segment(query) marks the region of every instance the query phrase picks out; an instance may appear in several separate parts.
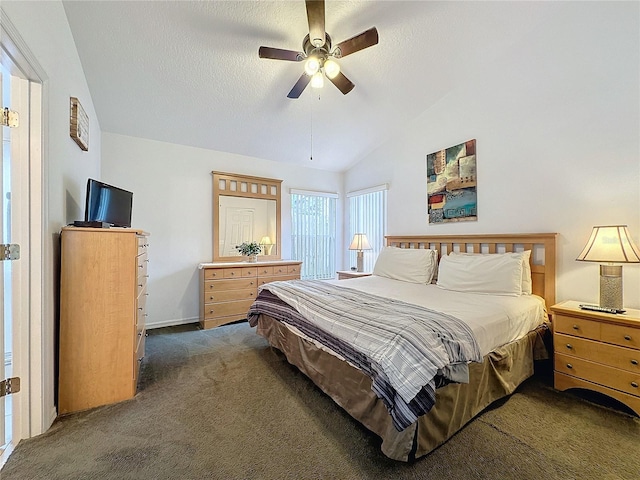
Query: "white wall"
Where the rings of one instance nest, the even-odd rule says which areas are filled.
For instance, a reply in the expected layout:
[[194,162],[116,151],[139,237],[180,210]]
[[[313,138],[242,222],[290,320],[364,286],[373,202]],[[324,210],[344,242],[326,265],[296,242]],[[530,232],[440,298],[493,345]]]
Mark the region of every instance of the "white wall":
[[[43,148],[44,156],[44,237],[42,271],[44,299],[42,323],[42,344],[30,346],[35,351],[42,348],[42,366],[32,366],[35,372],[42,368],[42,398],[33,398],[33,402],[41,402],[43,418],[32,418],[31,435],[45,431],[54,419],[54,339],[58,291],[59,235],[61,226],[83,217],[86,178],[99,176],[100,167],[101,133],[87,84],[62,4],[58,1],[30,2],[3,0],[1,5],[2,11],[14,27],[44,73],[44,112],[43,127],[45,136]],[[90,144],[88,153],[81,150],[69,136],[69,104],[71,95],[77,97],[90,119]],[[33,378],[34,382],[41,379]]]
[[[508,55],[485,63],[480,70],[465,73],[467,79],[416,119],[408,119],[388,141],[364,158],[345,174],[345,192],[390,182],[388,234],[429,234],[547,232],[558,232],[557,300],[573,299],[598,303],[599,273],[597,265],[575,261],[595,225],[628,224],[636,244],[640,245],[640,41],[640,4],[636,2],[548,2],[546,14],[532,30],[528,38]],[[428,225],[426,214],[426,155],[473,138],[477,139],[478,221],[452,224]],[[624,265],[624,300],[627,307],[640,308],[640,265]]]
[[[289,192],[291,188],[340,193],[342,189],[342,174],[237,155],[119,135],[105,132],[102,137],[102,180],[106,182],[134,192],[132,227],[150,231],[148,301],[148,327],[156,327],[197,321],[199,314],[199,290],[198,263],[212,261],[212,171],[219,171],[282,179],[282,259],[290,259],[291,247],[289,240],[291,225]],[[339,227],[338,239],[343,235]]]

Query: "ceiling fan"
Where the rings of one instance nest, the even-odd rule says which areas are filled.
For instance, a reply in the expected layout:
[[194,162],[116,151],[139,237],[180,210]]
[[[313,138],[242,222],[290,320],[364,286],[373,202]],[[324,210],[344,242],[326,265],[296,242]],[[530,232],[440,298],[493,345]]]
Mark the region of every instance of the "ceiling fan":
[[288,94],[288,98],[298,98],[309,83],[316,88],[322,87],[324,82],[323,73],[345,95],[351,91],[355,86],[340,70],[340,66],[335,60],[377,44],[379,39],[377,29],[373,27],[332,47],[331,37],[325,32],[325,9],[324,0],[305,0],[309,29],[309,33],[303,40],[302,47],[303,51],[295,51],[262,46],[259,49],[259,57],[264,58],[297,62],[305,61],[305,71]]

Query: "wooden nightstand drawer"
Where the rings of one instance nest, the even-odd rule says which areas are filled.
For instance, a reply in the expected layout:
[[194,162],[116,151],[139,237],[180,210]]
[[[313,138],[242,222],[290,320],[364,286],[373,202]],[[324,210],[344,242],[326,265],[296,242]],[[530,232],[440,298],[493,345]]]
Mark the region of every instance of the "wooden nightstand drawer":
[[289,265],[287,268],[287,274],[299,274],[300,272],[300,265],[296,264],[294,265]]
[[561,314],[556,314],[553,318],[553,329],[554,333],[562,333],[595,340],[600,340],[601,323],[582,318],[566,316]]
[[611,325],[603,324],[602,326],[600,339],[605,342],[636,349],[640,349],[640,329],[618,325]]
[[636,396],[640,396],[640,373],[633,373],[574,357],[562,354],[556,354],[554,362],[555,371],[580,378],[582,379]]
[[559,354],[569,355],[613,367],[640,374],[640,351],[632,349],[602,343],[586,339],[559,334],[554,334],[554,351]]

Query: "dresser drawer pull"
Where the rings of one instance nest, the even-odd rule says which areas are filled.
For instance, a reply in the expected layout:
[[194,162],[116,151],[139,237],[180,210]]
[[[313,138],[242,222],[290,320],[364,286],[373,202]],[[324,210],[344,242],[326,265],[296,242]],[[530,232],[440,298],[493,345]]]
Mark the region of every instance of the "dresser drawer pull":
[[250,291],[249,296],[253,296],[254,294],[255,293],[251,292]]
[[638,388],[638,383],[634,381],[632,383],[631,381],[631,386],[634,388]]
[[573,328],[575,330],[579,330],[579,326],[577,325],[573,325],[572,329]]
[[637,366],[639,362],[637,361],[639,360],[633,359],[630,361],[632,365]]
[[566,348],[570,350],[573,348],[571,344],[566,344]]
[[254,282],[252,281],[251,280],[250,285],[254,285]]
[[625,335],[624,338],[625,340],[630,341],[631,341],[631,336],[629,335]]
[[210,296],[210,300],[214,300],[214,296]]
[[235,272],[232,272],[230,273],[232,277],[233,276],[235,275]]
[[573,367],[573,365],[569,363],[567,363],[567,368],[572,369]]
[[143,287],[143,284],[138,284],[139,287]]

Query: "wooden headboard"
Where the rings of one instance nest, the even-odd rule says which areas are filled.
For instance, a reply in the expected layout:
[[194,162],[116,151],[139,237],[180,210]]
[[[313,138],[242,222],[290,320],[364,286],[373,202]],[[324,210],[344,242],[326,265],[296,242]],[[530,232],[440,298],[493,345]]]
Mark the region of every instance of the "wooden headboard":
[[533,233],[529,234],[446,235],[394,236],[385,236],[387,246],[393,246],[401,248],[430,248],[438,250],[438,258],[452,251],[475,253],[499,253],[531,250],[532,292],[545,299],[548,308],[555,304],[556,245],[556,233]]

